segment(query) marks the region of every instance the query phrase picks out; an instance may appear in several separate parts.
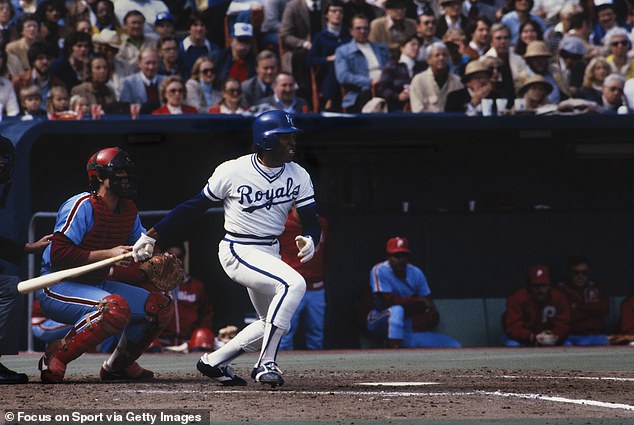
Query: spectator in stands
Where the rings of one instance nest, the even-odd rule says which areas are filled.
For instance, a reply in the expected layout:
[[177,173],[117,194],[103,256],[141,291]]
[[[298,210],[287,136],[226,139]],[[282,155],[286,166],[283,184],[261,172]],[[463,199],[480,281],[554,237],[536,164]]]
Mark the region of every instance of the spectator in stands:
[[253,29],[252,24],[237,22],[233,25],[230,47],[215,52],[213,58],[216,65],[219,79],[223,81],[230,77],[236,78],[242,82],[252,77],[256,74],[256,63],[255,56],[252,50],[253,46]]
[[216,105],[212,105],[208,111],[211,114],[236,114],[247,115],[249,110],[244,105],[244,103],[242,96],[242,91],[240,81],[235,78],[230,77],[223,83],[222,90],[222,100]]
[[[170,294],[175,302],[175,313],[166,328],[159,334],[158,338],[163,345],[179,345],[190,340],[197,329],[203,328],[211,330],[212,328],[213,311],[209,296],[206,291],[204,283],[199,279],[190,275],[189,273],[185,273],[184,279]],[[182,243],[178,243],[171,246],[167,247],[165,251],[177,257],[183,262],[185,261],[186,253],[185,247]],[[149,290],[151,285],[143,285]]]
[[453,28],[446,31],[443,37],[443,42],[447,48],[449,53],[449,68],[450,72],[461,77],[464,73],[466,65],[471,59],[470,56],[465,53],[466,42],[466,38],[462,30]]
[[209,56],[218,48],[207,39],[207,31],[204,20],[200,14],[192,13],[189,18],[189,29],[188,36],[184,38],[180,44],[180,55],[183,59],[186,71],[190,73],[197,58],[201,56]]
[[634,335],[634,296],[630,296],[622,301],[621,308],[620,333],[625,334]]
[[543,76],[549,82],[553,88],[548,98],[549,103],[556,104],[570,96],[570,91],[566,80],[557,63],[551,61],[552,55],[544,41],[536,40],[529,44],[524,55],[524,58],[530,69],[534,74]]
[[[16,94],[23,88],[33,85],[38,86],[43,97],[48,98],[49,90],[56,85],[65,85],[62,80],[50,74],[51,54],[48,46],[41,42],[35,42],[29,47],[28,55],[30,67],[22,73],[13,77],[13,84]],[[2,52],[0,55],[6,57],[6,53]],[[46,109],[46,103],[43,103],[43,109]],[[15,106],[17,107],[17,100]]]
[[326,24],[324,30],[315,35],[309,55],[308,60],[309,64],[313,69],[316,79],[319,103],[318,110],[337,111],[341,111],[341,88],[337,80],[334,63],[335,63],[335,50],[340,46],[349,42],[351,38],[349,34],[348,29],[343,26],[343,15],[344,3],[339,0],[330,0],[325,9]]
[[453,338],[442,334],[431,332],[439,323],[439,314],[431,296],[431,292],[426,277],[421,269],[409,263],[410,251],[408,240],[403,237],[393,237],[388,240],[386,245],[387,259],[373,266],[370,273],[370,284],[373,308],[367,316],[367,328],[370,333],[381,340],[386,342],[388,347],[392,348],[429,347],[439,347],[458,348],[462,345]]
[[70,110],[76,113],[78,117],[88,117],[90,114],[90,108],[86,98],[80,95],[74,95],[70,97]]
[[329,239],[328,224],[325,218],[320,215],[319,220],[321,231],[320,241],[315,248],[315,255],[309,262],[301,263],[297,255],[296,237],[303,234],[303,229],[296,209],[294,206],[289,213],[283,233],[279,238],[280,254],[282,260],[302,275],[306,282],[306,291],[291,320],[290,328],[287,334],[282,337],[280,345],[280,350],[291,350],[295,349],[294,340],[299,329],[304,329],[300,339],[307,350],[319,350],[323,349],[325,313],[326,312],[325,281],[327,270],[330,243]]
[[19,19],[22,15],[27,14],[34,14],[37,8],[37,0],[23,0],[21,1],[16,1],[15,0],[13,4],[16,12],[16,18]]
[[583,256],[570,257],[567,263],[567,279],[558,284],[558,288],[563,292],[567,299],[570,307],[570,324],[569,335],[562,344],[566,345],[584,346],[593,345],[609,345],[606,332],[604,321],[609,311],[609,297],[602,287],[589,279],[590,265],[589,261]]
[[598,104],[604,107],[604,113],[611,114],[618,113],[620,108],[623,106],[626,108],[626,112],[630,112],[629,107],[624,95],[625,78],[619,74],[612,73],[605,78],[602,87],[602,95]]
[[491,97],[492,91],[494,87],[491,81],[491,76],[492,72],[486,64],[478,60],[473,60],[467,64],[465,72],[462,80],[464,87],[460,89],[449,92],[445,108],[445,112],[459,112],[464,113],[468,116],[478,116],[482,115],[482,99]]
[[343,24],[344,28],[351,28],[354,17],[363,15],[370,24],[375,18],[385,15],[384,10],[367,2],[366,0],[350,0],[344,3],[344,15]]
[[177,75],[184,79],[186,76],[185,66],[179,54],[178,42],[175,36],[171,35],[161,36],[158,42],[159,63],[158,66],[158,74],[164,76]]
[[84,82],[72,88],[71,95],[80,95],[86,98],[90,105],[99,105],[105,109],[110,105],[116,102],[116,96],[114,91],[108,84],[110,77],[110,72],[106,58],[98,54],[94,54],[89,60],[87,64],[86,77]]
[[540,26],[534,21],[529,19],[521,24],[519,28],[519,33],[517,42],[513,48],[513,52],[521,56],[524,56],[526,51],[527,46],[533,41],[539,40],[543,40],[543,34]]
[[497,21],[496,13],[497,11],[495,7],[489,2],[485,2],[477,0],[465,0],[462,4],[462,15],[468,18],[465,28],[465,33],[470,37],[468,27],[474,24],[479,18],[484,17],[488,22],[490,27],[491,23]]
[[168,8],[164,2],[160,0],[115,0],[115,14],[120,22],[125,22],[126,17],[129,12],[135,10],[141,13],[144,18],[144,27],[143,31],[146,36],[154,39],[158,38],[154,30],[154,24],[158,14],[162,13],[169,12]]
[[118,52],[121,45],[121,40],[116,31],[108,29],[103,29],[102,31],[92,35],[92,40],[95,52],[105,57],[107,62],[110,76],[109,84],[114,91],[118,99],[119,98],[123,85],[124,78],[134,73],[134,68],[127,62],[117,57]]
[[67,14],[66,25],[72,28],[76,25],[76,23],[82,20],[87,20],[91,22],[91,28],[97,19],[93,7],[96,7],[92,0],[89,0],[91,4],[89,4],[87,0],[78,0],[68,4],[67,9],[68,13]]
[[600,99],[602,95],[602,88],[604,80],[611,72],[611,66],[603,56],[597,56],[592,59],[585,68],[583,83],[581,87],[577,90],[576,97],[600,103]]
[[166,114],[170,115],[189,114],[194,114],[199,113],[197,109],[185,103],[186,97],[186,91],[184,81],[178,76],[168,76],[161,81],[159,90],[162,102],[162,106],[151,113],[154,115],[159,115]]
[[410,99],[411,111],[416,113],[421,112],[443,112],[445,109],[445,105],[448,93],[462,88],[463,86],[458,76],[449,72],[449,52],[445,44],[441,42],[436,42],[427,48],[427,60],[429,67],[423,72],[414,76],[409,89],[410,95]]
[[426,60],[426,55],[427,47],[436,42],[442,40],[434,34],[436,34],[437,21],[433,12],[430,8],[426,8],[421,15],[418,16],[417,27],[417,33],[420,43],[418,58],[419,62]]
[[264,14],[263,23],[262,21],[259,43],[260,50],[271,50],[276,52],[279,51],[278,42],[279,38],[278,34],[284,10],[289,0],[263,0]]
[[160,106],[160,102],[159,85],[164,77],[157,74],[158,68],[158,54],[156,49],[149,47],[140,52],[139,65],[140,71],[125,78],[124,77],[120,100],[123,102],[136,103],[141,104],[141,113],[149,113]]
[[[563,5],[559,14],[559,22],[553,25],[549,25],[544,35],[544,40],[552,52],[557,51],[560,42],[563,37],[571,31],[575,34],[579,31],[583,31],[584,35],[578,35],[587,42],[591,27],[590,17],[586,14],[582,6],[573,2],[568,2]],[[536,0],[536,9],[541,0]]]
[[464,32],[466,29],[467,21],[467,17],[462,14],[462,0],[440,0],[439,2],[443,10],[444,14],[440,16],[437,20],[436,36],[442,39],[442,38],[448,29],[460,29]]
[[283,13],[279,31],[283,52],[281,59],[281,70],[292,73],[299,87],[299,94],[307,98],[311,98],[311,90],[309,69],[306,65],[309,52],[315,35],[322,30],[324,17],[321,11],[326,5],[324,0],[290,0]]
[[550,103],[547,96],[552,92],[553,88],[552,84],[546,80],[542,75],[534,75],[527,78],[518,91],[518,98],[524,98],[524,109],[527,111],[531,111],[537,114],[541,114],[551,112],[555,109],[556,104]]
[[186,82],[187,98],[187,103],[191,106],[197,109],[199,113],[205,113],[212,105],[216,105],[221,99],[221,93],[219,81],[215,65],[212,59],[201,55],[194,63],[191,76]]
[[[485,55],[497,57],[502,60],[502,65],[499,71],[501,77],[497,85],[496,89],[500,98],[514,99],[515,92],[519,89],[523,82],[532,72],[522,57],[512,52],[510,41],[510,30],[503,24],[497,23],[492,26],[491,31],[492,36],[491,43],[491,47]],[[507,105],[508,109],[512,105]]]
[[29,13],[21,16],[17,21],[17,30],[20,35],[20,38],[14,41],[9,42],[6,46],[6,51],[9,57],[14,56],[19,60],[16,64],[20,68],[13,69],[9,68],[11,75],[17,75],[29,68],[28,55],[28,50],[31,45],[38,40],[40,35],[39,24],[35,15]]
[[53,86],[48,93],[46,101],[46,111],[49,116],[52,114],[56,114],[69,111],[69,95],[67,91],[64,86],[58,86]]
[[237,22],[252,23],[255,16],[259,16],[263,18],[264,13],[263,0],[230,0],[229,6],[226,13],[229,18],[230,26]]
[[509,3],[510,9],[502,18],[500,22],[506,26],[509,30],[510,42],[513,46],[517,44],[520,32],[520,25],[530,19],[538,24],[541,30],[541,35],[545,32],[547,28],[545,23],[542,18],[532,13],[531,12],[534,4],[534,0],[511,0]]
[[[599,46],[603,44],[603,39],[607,32],[614,28],[619,26],[617,19],[618,18],[613,0],[594,0],[594,12],[596,17],[595,21],[596,23],[589,37],[590,42],[595,45]],[[628,32],[632,30],[631,26],[625,25],[624,27]]]
[[337,48],[335,52],[335,69],[337,80],[346,91],[342,101],[342,107],[349,112],[360,112],[362,107],[371,97],[371,86],[379,81],[382,69],[389,60],[388,50],[383,44],[368,42],[369,26],[367,18],[357,15],[353,20],[350,30],[353,40]]
[[565,296],[559,289],[551,287],[550,272],[548,267],[539,265],[530,268],[527,283],[507,297],[506,306],[502,321],[505,334],[503,338],[504,345],[512,347],[527,346],[551,346],[561,344],[568,335],[570,323],[570,310],[568,302]]
[[398,112],[409,111],[409,89],[411,81],[414,75],[424,71],[427,67],[427,62],[416,60],[419,48],[419,42],[417,36],[412,36],[402,42],[400,48],[400,56],[398,60],[391,60],[382,71],[380,80],[376,87],[375,95],[386,100],[389,112]]
[[175,23],[174,18],[169,11],[167,12],[161,12],[157,14],[154,24],[154,28],[155,32],[159,38],[170,36],[175,37]]
[[67,10],[63,3],[56,0],[43,0],[38,4],[35,16],[40,25],[40,40],[48,44],[54,56],[58,56],[60,47],[63,45],[63,41],[66,37],[73,29],[71,26],[60,24],[66,17]]
[[473,23],[467,26],[466,35],[470,40],[468,44],[464,49],[464,53],[472,59],[477,59],[485,54],[490,47],[490,32],[491,22],[484,16],[479,16]]
[[[0,115],[11,116],[15,116],[19,114],[20,110],[19,108],[15,89],[11,82],[7,78],[0,76],[0,105],[2,105],[2,110]],[[0,51],[0,75],[4,75],[6,68],[6,63],[7,55],[5,51]]]
[[405,0],[387,0],[384,5],[386,12],[386,16],[374,19],[370,24],[370,33],[368,38],[371,42],[383,44],[388,47],[392,59],[397,59],[400,55],[400,47],[402,42],[416,34],[416,20],[406,17],[405,14],[406,5]]
[[114,3],[110,0],[96,0],[94,5],[95,11],[95,22],[93,28],[93,33],[101,32],[105,29],[118,32],[123,31],[120,23],[117,19],[114,10]]
[[296,95],[296,86],[294,78],[291,74],[284,72],[280,72],[276,77],[273,84],[273,95],[262,99],[257,106],[258,112],[262,112],[273,109],[280,109],[292,114],[305,113],[309,112],[308,104],[306,100]]
[[245,81],[242,84],[243,99],[247,105],[252,106],[257,105],[260,100],[273,94],[273,84],[279,70],[277,56],[271,51],[267,50],[263,50],[256,56],[256,75]]
[[565,36],[560,43],[558,54],[558,62],[564,76],[568,84],[572,98],[576,96],[577,91],[583,83],[583,78],[586,66],[584,58],[587,51],[581,39],[575,36]]
[[138,70],[140,54],[144,49],[149,47],[156,48],[156,38],[147,37],[144,32],[145,19],[142,13],[137,10],[130,10],[123,19],[124,33],[121,37],[122,44],[117,55],[119,59],[129,63],[134,70]]
[[417,21],[418,22],[421,15],[428,14],[436,19],[441,15],[441,10],[440,6],[437,1],[433,0],[412,0],[407,2],[406,3],[406,16]]
[[606,59],[611,66],[611,72],[622,75],[627,79],[634,78],[634,59],[629,57],[629,53],[631,49],[630,35],[624,28],[616,27],[608,31],[604,38],[604,42],[605,50],[609,53]]
[[10,0],[0,0],[0,50],[5,50],[8,43],[12,41],[16,40],[20,37],[14,18],[15,14],[15,10]]
[[20,104],[22,112],[22,120],[31,120],[35,118],[40,119],[46,119],[46,112],[41,108],[42,102],[42,96],[37,86],[33,85],[33,86],[22,88],[19,93]]
[[88,20],[78,20],[74,27],[74,31],[80,32],[84,32],[90,34],[92,34],[92,25],[90,21]]
[[65,87],[69,90],[84,81],[86,67],[92,48],[91,35],[81,32],[73,32],[65,39],[63,55],[54,60],[51,66],[50,72],[52,76],[56,77],[64,82]]

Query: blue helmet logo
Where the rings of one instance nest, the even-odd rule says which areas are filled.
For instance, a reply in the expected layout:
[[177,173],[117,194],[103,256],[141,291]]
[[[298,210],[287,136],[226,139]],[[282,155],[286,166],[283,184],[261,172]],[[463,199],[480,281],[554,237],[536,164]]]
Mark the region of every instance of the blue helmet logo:
[[301,132],[299,128],[295,127],[292,115],[282,110],[272,110],[263,113],[256,117],[253,126],[253,143],[260,148],[264,150],[272,150],[277,144],[279,134],[287,134]]

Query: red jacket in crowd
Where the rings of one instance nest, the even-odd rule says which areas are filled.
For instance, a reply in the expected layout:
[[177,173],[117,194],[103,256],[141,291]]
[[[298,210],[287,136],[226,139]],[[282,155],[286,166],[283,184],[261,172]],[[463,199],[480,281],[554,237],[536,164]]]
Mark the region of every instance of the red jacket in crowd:
[[562,281],[558,286],[566,296],[570,307],[570,334],[577,335],[589,335],[605,333],[604,317],[609,313],[609,297],[605,291],[599,286],[592,282],[582,287],[576,286]]
[[568,301],[563,293],[555,288],[551,288],[544,302],[538,304],[531,295],[526,286],[519,289],[507,297],[507,308],[504,314],[503,324],[505,332],[509,338],[513,339],[525,344],[535,344],[535,335],[548,329],[559,337],[559,341],[563,341],[569,332],[570,312]]

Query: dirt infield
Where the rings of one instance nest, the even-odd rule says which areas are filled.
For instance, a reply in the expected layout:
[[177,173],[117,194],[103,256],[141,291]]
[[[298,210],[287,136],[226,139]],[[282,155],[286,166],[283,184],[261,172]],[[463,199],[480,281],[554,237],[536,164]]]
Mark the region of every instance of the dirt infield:
[[[142,358],[142,365],[157,371],[157,380],[151,383],[100,383],[96,373],[105,356],[85,356],[69,367],[67,383],[60,385],[41,385],[33,366],[39,356],[31,354],[3,358],[4,363],[17,369],[30,363],[27,370],[32,382],[26,386],[0,387],[2,408],[40,410],[77,408],[90,409],[174,409],[185,412],[197,409],[209,409],[212,423],[226,423],[230,421],[257,423],[282,420],[286,423],[305,423],[309,421],[339,421],[358,424],[367,421],[398,423],[402,420],[472,419],[478,424],[501,419],[505,423],[518,423],[515,419],[540,418],[553,420],[542,423],[570,423],[562,420],[584,419],[584,423],[634,423],[634,347],[602,351],[556,350],[547,351],[521,350],[412,350],[360,352],[284,353],[281,357],[282,368],[286,359],[285,385],[273,390],[250,381],[247,387],[227,388],[217,386],[194,370],[197,355],[147,355]],[[238,372],[247,377],[254,356],[244,356],[236,365]],[[518,367],[506,368],[519,363]]]

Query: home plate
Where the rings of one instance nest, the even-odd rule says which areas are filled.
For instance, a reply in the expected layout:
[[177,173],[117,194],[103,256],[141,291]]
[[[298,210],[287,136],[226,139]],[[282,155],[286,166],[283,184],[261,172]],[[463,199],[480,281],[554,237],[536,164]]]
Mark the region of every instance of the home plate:
[[356,383],[356,385],[367,386],[389,386],[393,387],[408,386],[419,386],[436,385],[440,383],[436,382],[362,382],[360,383]]

